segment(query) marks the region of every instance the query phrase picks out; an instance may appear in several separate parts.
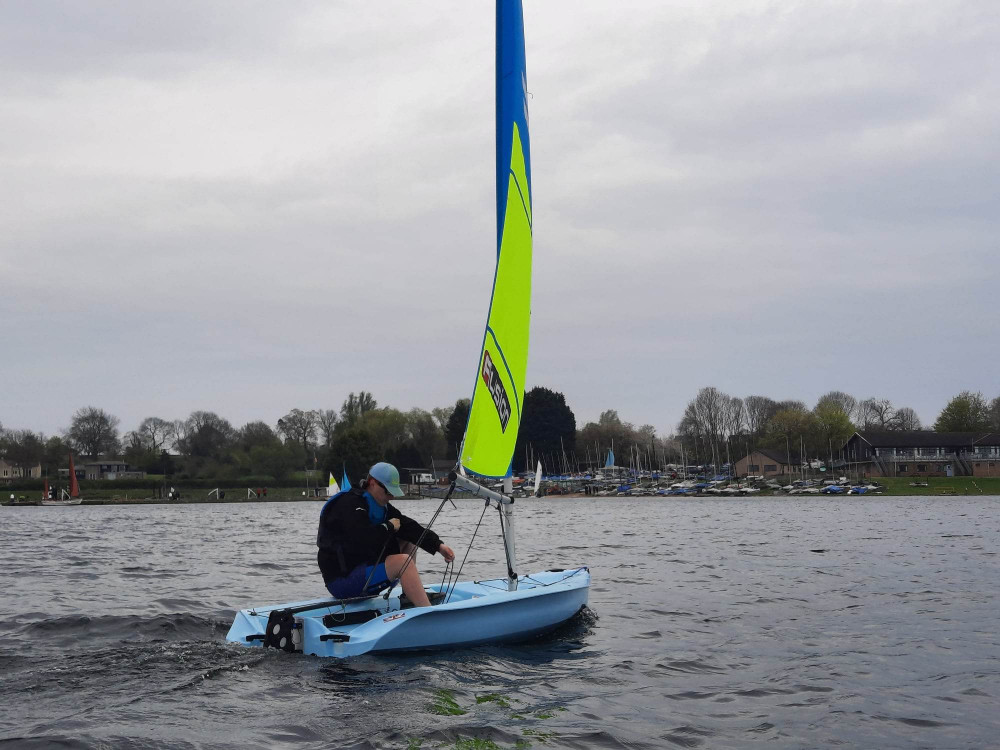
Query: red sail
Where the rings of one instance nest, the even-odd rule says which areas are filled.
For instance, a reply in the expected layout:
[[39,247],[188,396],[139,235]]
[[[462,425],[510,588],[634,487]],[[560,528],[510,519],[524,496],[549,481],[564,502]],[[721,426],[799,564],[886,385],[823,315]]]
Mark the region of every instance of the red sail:
[[70,454],[69,457],[70,491],[70,495],[73,499],[79,497],[80,493],[78,481],[76,476],[72,454]]
[[49,499],[49,486],[47,478],[46,478],[44,483],[44,487],[42,495],[42,499],[45,500]]

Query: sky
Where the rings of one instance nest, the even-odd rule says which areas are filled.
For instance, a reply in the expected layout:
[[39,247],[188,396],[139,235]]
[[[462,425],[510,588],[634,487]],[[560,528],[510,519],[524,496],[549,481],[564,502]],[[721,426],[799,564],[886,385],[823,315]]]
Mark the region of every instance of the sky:
[[[408,1],[50,0],[0,5],[0,424],[57,434],[83,405],[104,408],[128,431],[148,416],[182,420],[195,410],[213,410],[238,426],[258,418],[272,424],[291,409],[338,408],[350,391],[369,390],[382,406],[431,409],[471,395],[495,265],[493,4],[466,0]],[[534,239],[533,302],[527,384],[563,392],[581,427],[607,409],[668,436],[699,388],[711,385],[731,395],[814,401],[829,390],[891,399],[931,424],[950,398],[966,389],[1000,396],[1000,365],[995,302],[1000,283],[1000,7],[980,0],[745,0],[524,0],[532,156]]]

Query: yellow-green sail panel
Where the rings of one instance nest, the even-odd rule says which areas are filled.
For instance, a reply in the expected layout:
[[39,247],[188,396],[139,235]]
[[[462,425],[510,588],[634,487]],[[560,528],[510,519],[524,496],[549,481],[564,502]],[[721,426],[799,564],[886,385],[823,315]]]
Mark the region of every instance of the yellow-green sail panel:
[[530,189],[518,126],[513,122],[512,143],[506,207],[489,316],[461,458],[462,466],[476,474],[501,478],[507,474],[514,451],[521,418],[529,340],[532,250],[531,207]]

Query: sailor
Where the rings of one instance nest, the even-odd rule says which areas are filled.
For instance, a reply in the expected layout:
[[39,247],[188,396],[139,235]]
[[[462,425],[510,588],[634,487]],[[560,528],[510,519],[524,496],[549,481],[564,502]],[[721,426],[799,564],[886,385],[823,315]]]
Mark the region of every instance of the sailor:
[[448,564],[454,560],[454,552],[436,534],[400,512],[389,502],[390,498],[403,496],[397,469],[389,463],[381,462],[373,465],[359,487],[337,493],[325,503],[320,514],[317,542],[318,550],[317,560],[329,593],[339,599],[375,594],[400,580],[404,593],[416,607],[431,605],[421,582],[415,560],[416,544],[432,555],[439,552]]

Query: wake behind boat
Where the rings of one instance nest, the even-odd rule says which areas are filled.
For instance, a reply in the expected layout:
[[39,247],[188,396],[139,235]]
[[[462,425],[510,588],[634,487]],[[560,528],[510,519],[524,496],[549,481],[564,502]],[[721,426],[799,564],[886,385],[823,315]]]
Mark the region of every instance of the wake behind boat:
[[[588,602],[590,575],[587,567],[556,568],[527,575],[517,574],[511,464],[522,414],[529,336],[532,252],[532,200],[523,27],[521,0],[496,0],[496,131],[497,255],[491,300],[476,373],[468,421],[448,493],[426,528],[430,527],[457,486],[486,501],[481,521],[490,507],[498,508],[507,568],[507,577],[486,581],[459,582],[461,571],[448,573],[440,586],[426,588],[432,606],[413,607],[402,594],[398,582],[385,593],[352,599],[310,601],[241,610],[226,637],[232,642],[344,658],[369,652],[466,646],[481,643],[524,639],[552,630],[578,613]],[[503,479],[502,493],[482,485]],[[349,489],[346,474],[340,489]]]

